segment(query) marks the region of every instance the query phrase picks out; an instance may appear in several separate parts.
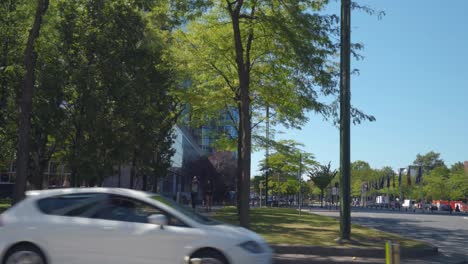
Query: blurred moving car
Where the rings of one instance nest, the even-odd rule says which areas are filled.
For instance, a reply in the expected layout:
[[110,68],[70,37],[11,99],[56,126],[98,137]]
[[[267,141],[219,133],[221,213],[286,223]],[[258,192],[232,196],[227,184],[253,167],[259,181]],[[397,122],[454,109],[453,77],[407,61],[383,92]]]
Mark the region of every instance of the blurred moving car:
[[27,192],[27,198],[0,215],[0,263],[5,264],[23,263],[36,264],[130,263],[134,264],[175,263],[191,263],[193,259],[208,260],[207,263],[227,264],[272,263],[272,250],[260,236],[244,228],[224,224],[198,214],[189,209],[161,196],[134,190],[111,188],[78,188]]

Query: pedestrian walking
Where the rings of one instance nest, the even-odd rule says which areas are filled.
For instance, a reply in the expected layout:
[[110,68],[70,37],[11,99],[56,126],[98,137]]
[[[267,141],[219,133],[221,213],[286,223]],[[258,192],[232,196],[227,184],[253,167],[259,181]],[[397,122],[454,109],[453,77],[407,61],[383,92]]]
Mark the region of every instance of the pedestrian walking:
[[199,182],[197,176],[194,176],[192,180],[191,191],[191,199],[192,207],[195,211],[196,207],[196,200],[198,196],[199,188]]
[[206,185],[205,187],[205,191],[206,207],[207,211],[211,211],[212,210],[213,196],[213,184],[211,180],[208,180]]

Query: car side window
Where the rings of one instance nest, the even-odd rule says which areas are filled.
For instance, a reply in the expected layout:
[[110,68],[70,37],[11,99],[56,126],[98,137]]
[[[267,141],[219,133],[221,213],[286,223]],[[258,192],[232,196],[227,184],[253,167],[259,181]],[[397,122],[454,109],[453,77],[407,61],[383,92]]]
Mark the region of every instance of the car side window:
[[38,201],[37,205],[40,211],[46,214],[63,216],[76,217],[88,217],[90,212],[96,209],[103,202],[105,198],[105,194],[87,193],[82,194],[71,194],[45,198]]
[[103,206],[93,217],[94,218],[108,220],[128,222],[141,223],[148,223],[148,216],[155,214],[164,214],[168,219],[168,224],[174,226],[187,226],[176,218],[157,208],[153,206],[140,201],[128,198],[115,195],[110,195]]

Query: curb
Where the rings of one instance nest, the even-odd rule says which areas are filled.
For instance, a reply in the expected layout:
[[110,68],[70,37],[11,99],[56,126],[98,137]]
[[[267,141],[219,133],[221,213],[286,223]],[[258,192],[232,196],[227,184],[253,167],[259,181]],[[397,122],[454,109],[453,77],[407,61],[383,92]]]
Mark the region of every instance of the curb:
[[[293,254],[308,255],[331,256],[363,257],[372,258],[385,258],[385,250],[378,248],[353,248],[331,247],[312,246],[304,245],[275,244],[271,246],[276,254]],[[418,258],[438,255],[438,247],[428,247],[426,248],[421,248],[413,249],[401,248],[401,258]]]

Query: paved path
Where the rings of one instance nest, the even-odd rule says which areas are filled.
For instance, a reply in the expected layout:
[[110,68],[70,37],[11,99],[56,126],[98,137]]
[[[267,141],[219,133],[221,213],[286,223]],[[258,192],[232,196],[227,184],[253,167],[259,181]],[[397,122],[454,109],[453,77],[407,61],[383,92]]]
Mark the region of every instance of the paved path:
[[[352,222],[385,231],[396,233],[407,237],[426,241],[438,247],[441,252],[448,262],[457,261],[468,261],[468,216],[464,215],[456,215],[421,213],[414,213],[383,211],[352,211]],[[340,212],[327,210],[313,209],[310,212],[324,215],[338,217]]]

